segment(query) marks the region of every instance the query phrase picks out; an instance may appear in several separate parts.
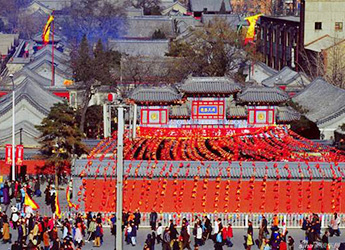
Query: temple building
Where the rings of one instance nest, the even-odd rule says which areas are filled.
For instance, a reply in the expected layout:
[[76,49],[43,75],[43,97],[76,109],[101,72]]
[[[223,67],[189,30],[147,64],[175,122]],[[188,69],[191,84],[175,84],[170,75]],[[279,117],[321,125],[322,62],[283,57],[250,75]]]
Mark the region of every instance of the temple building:
[[252,84],[247,86],[243,86],[228,77],[190,77],[186,79],[176,88],[168,86],[156,87],[141,87],[134,89],[129,96],[127,101],[138,105],[139,127],[183,128],[243,128],[269,126],[279,124],[287,124],[300,118],[300,114],[291,108],[286,106],[286,102],[290,99],[289,95],[282,89],[276,86],[267,87],[256,84]]

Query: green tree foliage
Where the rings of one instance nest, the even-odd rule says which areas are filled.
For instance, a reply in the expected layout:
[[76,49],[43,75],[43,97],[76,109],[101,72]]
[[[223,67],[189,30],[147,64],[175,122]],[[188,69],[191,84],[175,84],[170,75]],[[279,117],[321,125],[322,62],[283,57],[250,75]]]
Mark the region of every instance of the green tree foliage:
[[198,76],[223,76],[227,74],[231,74],[237,70],[241,64],[250,59],[250,54],[245,51],[243,45],[243,36],[233,29],[230,26],[224,19],[216,19],[213,21],[208,23],[202,28],[198,28],[192,32],[191,37],[188,41],[177,41],[173,42],[167,55],[180,58],[174,66],[176,70],[175,72],[183,78],[190,74]]
[[109,85],[114,83],[115,81],[111,73],[113,68],[120,64],[121,55],[117,52],[109,51],[104,50],[101,40],[98,41],[94,50],[91,49],[86,36],[84,36],[78,48],[74,49],[71,54],[71,65],[73,72],[74,79],[76,83],[76,87],[82,91],[82,103],[78,111],[80,115],[80,130],[84,133],[86,114],[89,103],[97,88],[102,85]]
[[47,117],[43,119],[41,125],[35,126],[41,133],[39,140],[40,145],[40,151],[46,160],[46,166],[55,166],[57,173],[61,173],[65,168],[66,165],[70,165],[71,159],[75,156],[79,156],[87,152],[87,148],[82,142],[83,134],[78,128],[75,111],[69,107],[67,103],[58,103],[53,106]]
[[87,138],[91,138],[98,139],[102,137],[103,129],[103,110],[102,106],[98,105],[95,105],[88,107],[86,115],[85,129],[84,129],[87,136]]

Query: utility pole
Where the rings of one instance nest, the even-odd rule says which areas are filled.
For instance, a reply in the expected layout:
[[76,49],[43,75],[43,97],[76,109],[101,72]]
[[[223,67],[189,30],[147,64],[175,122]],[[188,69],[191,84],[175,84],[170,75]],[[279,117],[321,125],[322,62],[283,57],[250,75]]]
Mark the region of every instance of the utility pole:
[[116,188],[117,186],[116,212],[116,250],[122,250],[122,221],[123,199],[123,147],[124,125],[124,106],[120,104],[117,108],[118,110],[118,123],[117,146],[117,183]]
[[15,89],[13,77],[14,77],[13,74],[10,74],[9,77],[11,78],[12,84],[12,179],[14,182],[16,178],[15,165],[15,149],[16,151],[15,144]]

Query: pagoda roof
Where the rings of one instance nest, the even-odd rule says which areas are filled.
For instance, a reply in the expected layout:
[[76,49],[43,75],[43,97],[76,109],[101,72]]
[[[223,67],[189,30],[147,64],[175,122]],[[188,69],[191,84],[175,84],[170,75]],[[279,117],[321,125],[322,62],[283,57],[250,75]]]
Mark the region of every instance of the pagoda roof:
[[324,124],[338,118],[343,117],[345,118],[345,90],[335,86],[329,83],[321,78],[317,78],[312,82],[301,92],[296,95],[292,100],[306,110],[306,117],[319,125]]
[[[16,91],[15,102],[17,105],[22,99],[26,99],[29,103],[42,113],[46,115],[50,112],[50,108],[56,103],[61,102],[61,99],[51,93],[43,88],[39,83],[35,81],[30,78],[25,78],[23,82],[18,86],[16,86],[15,91]],[[0,98],[0,116],[12,109],[12,95],[6,95]]]
[[[36,42],[41,43],[43,42],[42,35],[42,33],[40,33],[36,35],[31,39],[34,40]],[[54,35],[54,44],[55,42],[57,43],[61,41],[61,37],[55,34]],[[49,37],[49,43],[53,42],[52,41],[52,34],[54,33],[50,32]]]
[[134,101],[135,103],[142,104],[156,104],[165,103],[163,104],[172,103],[176,103],[180,101],[182,97],[180,93],[175,88],[168,86],[164,86],[162,87],[139,87],[134,89],[131,94],[130,94],[128,99]]
[[289,100],[289,97],[287,93],[281,89],[276,87],[266,87],[259,85],[253,85],[244,89],[237,97],[239,102],[242,103],[248,103],[248,104],[252,103],[267,104],[265,103],[274,104],[283,103]]
[[[52,45],[48,44],[47,45],[43,47],[39,50],[32,56],[34,56],[34,60],[36,60],[41,57],[45,55],[49,55],[50,56],[50,60],[51,62],[52,50]],[[54,60],[57,60],[62,63],[64,62],[66,63],[70,61],[70,57],[68,55],[63,53],[57,49],[54,49]]]
[[182,92],[183,92],[187,95],[210,96],[219,94],[224,95],[230,95],[238,92],[241,90],[241,86],[233,80],[229,78],[225,77],[188,77],[183,83],[180,88]]
[[288,123],[290,122],[299,120],[301,118],[301,114],[292,108],[292,107],[285,106],[283,107],[277,107],[277,114],[276,119],[277,117],[277,123]]

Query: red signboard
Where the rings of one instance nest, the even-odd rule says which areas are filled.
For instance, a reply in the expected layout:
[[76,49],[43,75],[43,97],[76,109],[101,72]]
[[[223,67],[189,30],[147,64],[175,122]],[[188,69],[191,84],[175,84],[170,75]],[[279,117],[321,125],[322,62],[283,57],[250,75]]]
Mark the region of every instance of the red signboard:
[[275,123],[275,114],[274,109],[248,109],[248,124],[252,124],[259,125],[261,124],[266,125],[271,125]]
[[23,145],[17,145],[16,148],[16,164],[17,166],[21,166],[23,165],[24,155],[24,149]]
[[12,146],[11,144],[7,144],[5,148],[5,162],[6,164],[11,165],[12,163]]
[[141,109],[141,124],[144,125],[164,125],[168,123],[168,109]]
[[192,119],[212,119],[223,120],[225,117],[225,101],[193,101],[192,104]]

